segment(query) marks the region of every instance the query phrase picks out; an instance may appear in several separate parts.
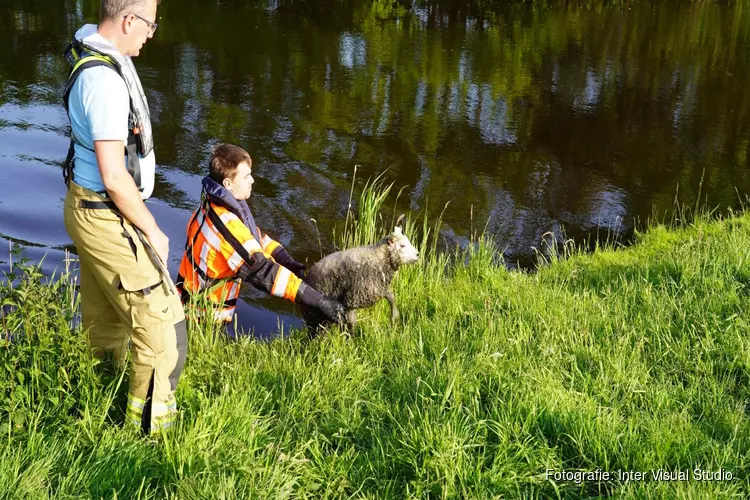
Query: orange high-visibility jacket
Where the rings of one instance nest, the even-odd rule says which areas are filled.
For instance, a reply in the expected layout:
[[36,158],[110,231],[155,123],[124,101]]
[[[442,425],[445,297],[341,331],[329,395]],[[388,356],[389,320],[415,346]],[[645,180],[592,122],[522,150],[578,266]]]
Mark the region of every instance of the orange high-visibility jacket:
[[[186,251],[181,262],[177,285],[185,302],[192,293],[207,289],[210,300],[221,306],[216,319],[222,321],[232,321],[243,279],[262,291],[296,302],[315,305],[322,295],[304,282],[282,264],[292,259],[283,247],[258,228],[245,202],[234,199],[228,200],[227,192],[208,177],[208,184],[204,178],[204,187],[208,185],[213,188],[209,192],[220,193],[224,196],[211,195],[204,190],[203,201],[188,223]],[[239,207],[240,203],[245,204],[242,211]]]

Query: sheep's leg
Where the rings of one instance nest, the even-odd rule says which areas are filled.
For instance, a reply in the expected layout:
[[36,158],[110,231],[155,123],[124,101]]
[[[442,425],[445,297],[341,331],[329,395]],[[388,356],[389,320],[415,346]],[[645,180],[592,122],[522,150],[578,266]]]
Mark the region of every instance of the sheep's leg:
[[392,291],[388,290],[385,295],[385,299],[386,298],[390,304],[391,308],[391,320],[392,324],[396,324],[400,316],[398,309],[395,302],[395,297]]
[[357,322],[356,314],[356,310],[355,309],[351,309],[346,311],[346,318],[347,326],[351,332],[353,332]]
[[321,332],[326,320],[325,317],[312,307],[301,305],[301,311],[308,330],[308,337],[312,339],[318,335]]

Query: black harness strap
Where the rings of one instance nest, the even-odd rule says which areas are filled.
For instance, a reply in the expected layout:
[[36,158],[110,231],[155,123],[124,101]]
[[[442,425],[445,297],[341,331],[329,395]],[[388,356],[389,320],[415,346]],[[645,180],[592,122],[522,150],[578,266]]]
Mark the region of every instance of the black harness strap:
[[69,149],[66,158],[62,166],[62,172],[65,185],[69,186],[71,178],[72,180],[74,162],[73,161],[75,155],[75,151],[73,139],[70,140]]
[[[131,176],[132,176],[137,187],[142,191],[141,174],[140,163],[138,153],[140,139],[140,135],[133,132],[135,127],[131,123],[128,130],[128,137],[125,147],[126,169]],[[133,115],[131,111],[129,121],[132,121]]]
[[228,229],[221,220],[220,217],[209,205],[209,209],[207,213],[208,217],[224,239],[229,242],[232,247],[242,258],[248,265],[252,265],[253,259],[248,251],[232,233]]

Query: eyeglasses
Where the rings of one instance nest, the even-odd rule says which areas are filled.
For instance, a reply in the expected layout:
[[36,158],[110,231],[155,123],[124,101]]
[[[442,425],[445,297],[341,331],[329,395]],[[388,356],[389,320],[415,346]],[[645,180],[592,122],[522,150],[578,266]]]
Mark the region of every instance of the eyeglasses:
[[132,14],[134,16],[139,19],[143,21],[148,25],[150,30],[150,34],[153,34],[156,30],[158,26],[158,24],[150,21],[134,13],[130,13],[122,17],[127,18],[127,16]]

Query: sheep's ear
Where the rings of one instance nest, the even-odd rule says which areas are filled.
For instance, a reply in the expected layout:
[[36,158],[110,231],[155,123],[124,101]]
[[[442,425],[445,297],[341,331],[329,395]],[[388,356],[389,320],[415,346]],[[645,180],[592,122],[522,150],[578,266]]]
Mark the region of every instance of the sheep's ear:
[[396,236],[392,235],[388,237],[387,242],[389,246],[393,246],[396,242],[398,238]]
[[403,235],[401,226],[395,226],[394,231],[394,235],[398,236]]

